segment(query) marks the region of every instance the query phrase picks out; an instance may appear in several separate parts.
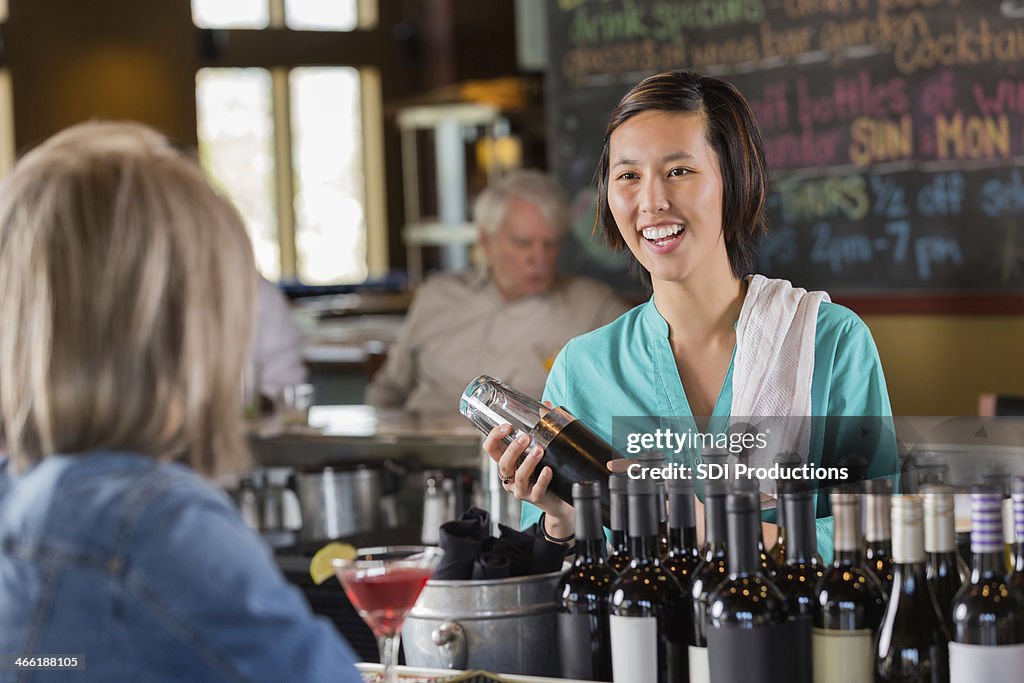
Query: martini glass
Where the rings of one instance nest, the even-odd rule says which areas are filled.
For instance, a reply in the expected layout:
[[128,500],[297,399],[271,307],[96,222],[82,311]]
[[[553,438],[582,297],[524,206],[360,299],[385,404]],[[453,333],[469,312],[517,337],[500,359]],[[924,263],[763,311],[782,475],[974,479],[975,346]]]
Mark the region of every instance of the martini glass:
[[432,575],[444,554],[439,548],[427,546],[388,546],[372,548],[360,548],[352,560],[333,559],[334,570],[350,601],[376,636],[383,670],[382,683],[397,683],[397,675],[395,670],[400,640],[400,629],[405,618],[416,602],[423,588]]

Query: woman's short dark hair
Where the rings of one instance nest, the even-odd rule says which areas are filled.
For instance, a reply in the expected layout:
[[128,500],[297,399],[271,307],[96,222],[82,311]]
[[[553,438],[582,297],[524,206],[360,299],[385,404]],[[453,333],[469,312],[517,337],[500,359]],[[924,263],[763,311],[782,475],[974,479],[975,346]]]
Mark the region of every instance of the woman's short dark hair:
[[[723,185],[722,216],[727,253],[733,273],[740,279],[751,272],[758,242],[767,231],[767,219],[764,212],[767,191],[768,175],[761,134],[748,103],[733,84],[683,69],[650,76],[631,88],[612,111],[606,131],[602,153],[595,176],[598,193],[598,203],[595,229],[612,249],[623,252],[626,248],[611,211],[608,200],[609,142],[613,132],[632,117],[644,112],[699,113],[704,117],[707,142],[718,156]],[[651,283],[650,274],[633,259],[633,268],[649,287]]]

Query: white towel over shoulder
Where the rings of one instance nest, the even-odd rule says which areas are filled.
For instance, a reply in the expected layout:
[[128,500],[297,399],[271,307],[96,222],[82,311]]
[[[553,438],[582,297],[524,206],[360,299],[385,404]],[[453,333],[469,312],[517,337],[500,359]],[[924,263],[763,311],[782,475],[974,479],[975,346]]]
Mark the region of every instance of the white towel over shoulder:
[[[789,281],[754,275],[748,279],[748,289],[736,327],[737,347],[733,375],[733,393],[731,411],[734,420],[747,420],[762,427],[770,423],[769,447],[754,453],[751,464],[755,466],[769,466],[777,453],[783,450],[795,451],[806,459],[809,450],[810,425],[807,419],[777,419],[786,417],[803,418],[811,416],[811,386],[813,375],[817,314],[821,303],[830,301],[828,294],[793,287]],[[770,494],[775,492],[774,482],[767,482]]]

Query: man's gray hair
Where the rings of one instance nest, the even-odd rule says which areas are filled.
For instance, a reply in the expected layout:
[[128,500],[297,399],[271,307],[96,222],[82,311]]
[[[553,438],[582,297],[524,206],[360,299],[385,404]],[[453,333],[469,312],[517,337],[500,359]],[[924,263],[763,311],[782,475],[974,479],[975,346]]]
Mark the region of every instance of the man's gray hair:
[[522,199],[537,207],[550,225],[561,235],[565,233],[568,227],[568,202],[565,194],[557,183],[551,176],[537,170],[515,170],[489,185],[478,197],[473,208],[473,218],[479,229],[493,235],[504,220],[508,204],[514,198]]

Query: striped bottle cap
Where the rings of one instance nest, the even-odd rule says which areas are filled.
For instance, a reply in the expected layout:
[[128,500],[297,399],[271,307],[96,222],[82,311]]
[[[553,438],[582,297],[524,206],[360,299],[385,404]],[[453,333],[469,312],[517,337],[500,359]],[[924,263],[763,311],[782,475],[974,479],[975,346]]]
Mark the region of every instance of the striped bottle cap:
[[971,552],[977,554],[999,552],[1003,552],[1002,495],[990,487],[976,487],[972,490],[971,499],[972,527],[971,534]]
[[1013,479],[1012,488],[1012,496],[1014,512],[1014,518],[1015,540],[1019,543],[1024,543],[1024,477],[1017,477]]

